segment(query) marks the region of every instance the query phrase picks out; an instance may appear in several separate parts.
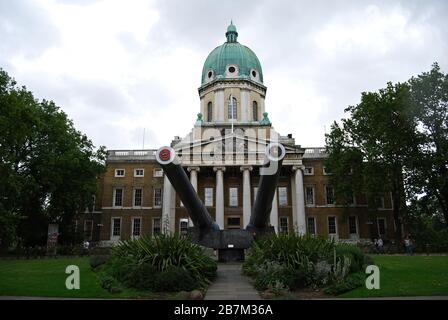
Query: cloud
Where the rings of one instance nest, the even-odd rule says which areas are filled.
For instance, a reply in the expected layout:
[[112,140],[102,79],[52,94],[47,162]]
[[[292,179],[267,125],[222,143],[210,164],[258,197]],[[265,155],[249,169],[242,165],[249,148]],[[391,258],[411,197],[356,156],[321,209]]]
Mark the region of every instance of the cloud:
[[231,18],[237,25],[240,42],[254,50],[261,62],[267,87],[266,108],[276,130],[283,134],[292,133],[301,146],[320,146],[324,144],[324,128],[344,116],[344,108],[358,102],[361,92],[376,90],[385,86],[387,81],[403,81],[428,69],[437,60],[446,73],[448,69],[448,27],[445,21],[448,10],[448,4],[443,1],[412,1],[400,2],[378,1],[321,1],[314,3],[303,1],[237,1],[213,2],[201,0],[181,1],[61,0],[33,1],[0,1],[0,65],[40,98],[53,99],[73,119],[76,127],[88,135],[96,145],[105,145],[111,149],[142,148],[145,130],[145,146],[155,148],[169,143],[175,135],[184,136],[191,130],[200,107],[197,89],[200,85],[202,66],[209,52],[225,41],[224,33]]

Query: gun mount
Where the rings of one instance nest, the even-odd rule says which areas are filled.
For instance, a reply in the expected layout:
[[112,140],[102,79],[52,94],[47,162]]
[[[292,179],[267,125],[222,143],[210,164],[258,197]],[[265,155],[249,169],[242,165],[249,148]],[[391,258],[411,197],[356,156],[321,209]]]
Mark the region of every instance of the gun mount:
[[218,250],[218,255],[219,261],[227,261],[244,260],[244,250],[249,247],[255,235],[272,232],[274,232],[274,228],[268,226],[269,217],[283,159],[285,155],[285,148],[280,143],[270,143],[266,149],[264,163],[260,170],[261,177],[256,198],[249,223],[245,229],[238,229],[220,230],[218,225],[214,222],[211,216],[193,188],[187,175],[177,159],[174,149],[166,146],[162,147],[157,151],[156,158],[182,202],[194,224],[194,227],[189,228],[189,234],[194,242],[200,245]]

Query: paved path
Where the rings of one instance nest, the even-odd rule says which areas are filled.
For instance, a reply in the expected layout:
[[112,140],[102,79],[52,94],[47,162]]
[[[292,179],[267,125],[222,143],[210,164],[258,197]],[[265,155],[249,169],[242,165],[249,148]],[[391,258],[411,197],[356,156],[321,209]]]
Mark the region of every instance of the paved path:
[[249,282],[249,278],[242,274],[242,263],[220,263],[218,265],[217,276],[214,282],[209,287],[205,296],[205,300],[259,300],[261,299],[257,292]]

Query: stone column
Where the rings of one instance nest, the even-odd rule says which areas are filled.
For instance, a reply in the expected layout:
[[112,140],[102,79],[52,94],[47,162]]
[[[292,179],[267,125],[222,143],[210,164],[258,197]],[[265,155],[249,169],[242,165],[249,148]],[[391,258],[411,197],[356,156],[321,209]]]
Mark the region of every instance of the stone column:
[[250,175],[250,171],[252,171],[252,166],[241,166],[240,169],[243,173],[243,228],[244,228],[249,224],[251,212],[251,190]]
[[[192,185],[196,192],[198,191],[198,178],[197,176],[200,169],[199,167],[188,167],[187,169],[190,173],[190,181]],[[194,226],[194,225],[190,217],[189,218],[189,225],[190,227]]]
[[162,214],[161,229],[162,233],[175,233],[175,193],[174,189],[169,180],[165,174],[164,179],[163,193]]
[[293,197],[297,198],[295,200],[296,209],[295,211],[296,215],[297,229],[298,234],[302,235],[306,233],[306,227],[305,206],[305,202],[303,180],[303,175],[302,166],[293,166],[294,175],[295,193]]
[[224,229],[224,187],[223,174],[225,170],[225,167],[214,167],[213,169],[216,173],[216,200],[215,211],[216,223],[219,225],[220,229]]
[[242,89],[240,90],[241,98],[241,111],[240,109],[241,118],[240,118],[242,122],[246,122],[249,121],[249,110],[250,98],[250,94],[248,90]]
[[277,195],[277,191],[276,189],[274,196],[274,198],[272,203],[272,207],[270,215],[270,225],[274,227],[275,232],[278,233],[278,206]]

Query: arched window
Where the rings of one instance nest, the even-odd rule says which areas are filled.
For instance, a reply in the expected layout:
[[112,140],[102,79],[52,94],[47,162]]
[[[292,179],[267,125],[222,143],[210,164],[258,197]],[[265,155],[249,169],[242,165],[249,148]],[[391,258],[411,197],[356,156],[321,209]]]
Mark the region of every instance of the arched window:
[[253,101],[253,121],[258,121],[258,105],[256,101]]
[[237,118],[237,102],[236,98],[231,95],[230,95],[228,103],[228,119],[231,120],[236,120]]
[[207,122],[211,122],[213,121],[213,117],[212,102],[208,102],[207,109]]

